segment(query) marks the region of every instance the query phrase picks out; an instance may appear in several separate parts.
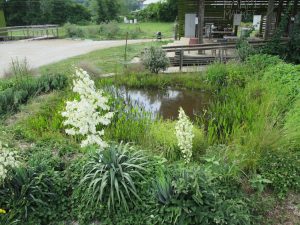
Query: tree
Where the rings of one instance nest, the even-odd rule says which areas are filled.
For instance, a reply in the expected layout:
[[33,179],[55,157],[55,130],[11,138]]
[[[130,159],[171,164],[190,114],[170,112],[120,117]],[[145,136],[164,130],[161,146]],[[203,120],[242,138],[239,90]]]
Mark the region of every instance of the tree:
[[170,22],[174,22],[176,18],[178,9],[178,0],[166,0],[168,1],[159,2],[151,4],[146,8],[140,11],[136,14],[139,20],[148,21],[155,21]]
[[120,4],[119,6],[118,2],[109,0],[91,0],[90,4],[90,8],[93,20],[98,23],[107,22],[117,19],[118,14],[120,9]]
[[120,13],[123,15],[127,15],[128,14],[132,11],[137,10],[139,7],[139,1],[137,0],[119,0],[120,9]]
[[21,1],[19,0],[11,0],[2,2],[8,25],[12,26],[21,25],[46,24],[52,23],[57,24],[62,24],[66,22],[79,23],[77,22],[83,21],[90,20],[90,14],[87,8],[81,4],[77,3],[72,0],[25,0]]

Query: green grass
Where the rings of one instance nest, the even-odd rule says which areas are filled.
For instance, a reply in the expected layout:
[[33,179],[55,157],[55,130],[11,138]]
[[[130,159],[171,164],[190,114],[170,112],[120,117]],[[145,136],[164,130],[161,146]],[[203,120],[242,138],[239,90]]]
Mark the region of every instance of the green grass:
[[[68,24],[64,26],[58,27],[58,34],[59,38],[78,38],[82,39],[103,40],[125,40],[128,31],[128,39],[156,39],[156,34],[158,31],[162,32],[164,38],[171,38],[174,36],[173,23],[153,22],[142,22],[144,23],[132,24],[116,23],[112,23],[100,25],[73,25]],[[17,30],[10,32],[10,35],[17,37],[27,37],[27,29],[23,30]],[[37,33],[38,32],[30,29],[30,36],[34,31],[37,37]],[[73,36],[68,31],[68,27],[70,27],[72,32]],[[56,29],[54,29],[54,33],[56,36]],[[53,31],[49,31],[50,36]],[[1,13],[0,16],[1,19]]]
[[52,73],[59,72],[70,74],[74,73],[74,66],[82,68],[88,72],[92,75],[97,75],[111,73],[120,73],[124,72],[124,67],[131,59],[135,57],[139,57],[144,48],[148,47],[152,45],[161,45],[165,42],[150,42],[148,43],[136,44],[128,45],[127,52],[127,60],[126,64],[124,59],[125,51],[125,46],[117,47],[106,49],[94,51],[90,53],[70,58],[56,63],[41,67],[40,70],[41,74],[48,73]]
[[101,86],[117,85],[118,86],[126,86],[130,88],[136,88],[140,89],[144,88],[149,89],[165,89],[169,87],[177,88],[181,88],[197,90],[211,90],[211,86],[205,82],[205,78],[204,74],[200,73],[196,73],[172,74],[161,74],[137,73],[130,73],[126,75],[119,75],[112,77],[98,80],[98,85]]
[[158,31],[162,32],[164,38],[171,38],[174,36],[173,25],[172,23],[147,22],[147,23],[130,24],[118,23],[113,23],[98,25],[86,25],[82,26],[78,25],[67,25],[63,27],[59,30],[59,37],[66,37],[70,36],[70,32],[69,34],[67,30],[69,27],[74,33],[73,37],[81,38],[86,39],[103,40],[122,39],[126,39],[127,31],[129,35],[128,38],[131,39],[156,39],[156,34]]

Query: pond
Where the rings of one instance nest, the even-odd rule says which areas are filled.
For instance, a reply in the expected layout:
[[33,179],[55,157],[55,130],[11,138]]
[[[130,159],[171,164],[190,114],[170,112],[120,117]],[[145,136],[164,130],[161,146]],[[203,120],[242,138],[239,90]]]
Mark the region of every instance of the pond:
[[164,119],[170,119],[175,120],[178,116],[178,111],[181,106],[190,118],[194,119],[195,115],[201,113],[208,108],[209,103],[212,99],[212,93],[206,91],[196,90],[180,90],[172,89],[162,90],[130,89],[123,87],[118,90],[118,92],[127,103],[131,102],[135,106],[143,107],[147,111],[154,115],[160,115]]

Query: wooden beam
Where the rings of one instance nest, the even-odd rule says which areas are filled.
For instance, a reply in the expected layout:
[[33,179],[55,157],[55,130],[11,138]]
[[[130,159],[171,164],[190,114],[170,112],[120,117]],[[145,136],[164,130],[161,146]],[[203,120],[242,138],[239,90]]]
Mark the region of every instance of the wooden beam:
[[266,18],[266,22],[264,38],[265,40],[269,39],[270,36],[271,26],[273,14],[275,4],[275,0],[269,0],[268,3],[268,8]]
[[199,0],[198,15],[198,43],[201,44],[203,43],[203,36],[204,20],[205,4],[205,0]]
[[281,15],[283,10],[283,6],[284,0],[280,0],[278,4],[277,14],[276,19],[276,27],[278,27],[281,21]]
[[294,18],[297,14],[298,10],[298,3],[299,1],[298,0],[294,0],[293,10],[292,15]]

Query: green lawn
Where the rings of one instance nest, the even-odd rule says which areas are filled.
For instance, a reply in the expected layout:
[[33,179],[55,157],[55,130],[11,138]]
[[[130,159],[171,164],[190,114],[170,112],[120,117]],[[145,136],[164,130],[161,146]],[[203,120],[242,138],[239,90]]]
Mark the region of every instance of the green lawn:
[[152,39],[156,38],[156,34],[158,31],[162,32],[164,38],[170,38],[174,36],[173,25],[172,23],[166,23],[151,22],[147,23],[130,24],[118,23],[113,23],[97,25],[89,25],[85,26],[73,25],[68,24],[60,29],[60,37],[67,37],[93,39],[97,40],[120,39],[125,39],[127,34],[129,39],[143,39],[147,38]]
[[[121,73],[124,69],[125,63],[124,59],[125,51],[125,46],[120,47],[116,47],[102,50],[95,51],[87,54],[74,57],[50,65],[44,66],[40,68],[41,73],[53,73],[57,72],[66,73],[64,72],[71,73],[74,71],[74,66],[81,67],[86,70],[90,73],[94,75],[104,74],[109,73]],[[153,42],[138,44],[128,45],[127,52],[127,60],[129,61],[136,56],[140,56],[140,54],[143,49],[152,45],[160,45],[166,42],[157,42]]]
[[[174,35],[173,23],[151,22],[145,23],[132,24],[116,23],[112,23],[97,25],[81,25],[67,24],[58,28],[59,38],[79,38],[83,39],[104,40],[115,40],[126,39],[127,33],[129,39],[155,39],[158,31],[162,32],[164,38],[172,38]],[[12,35],[19,38],[27,35],[27,30],[16,30],[12,32]],[[33,30],[29,30],[29,35],[33,35]],[[38,31],[35,29],[34,33],[36,37]],[[51,36],[52,31],[48,32]],[[55,35],[57,30],[54,30]],[[43,31],[43,35],[46,33]]]

